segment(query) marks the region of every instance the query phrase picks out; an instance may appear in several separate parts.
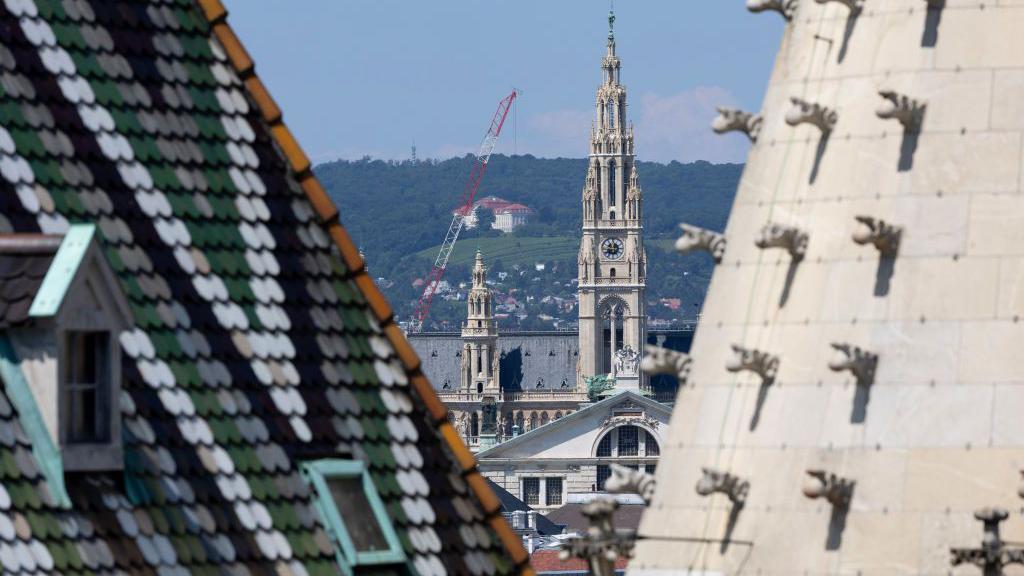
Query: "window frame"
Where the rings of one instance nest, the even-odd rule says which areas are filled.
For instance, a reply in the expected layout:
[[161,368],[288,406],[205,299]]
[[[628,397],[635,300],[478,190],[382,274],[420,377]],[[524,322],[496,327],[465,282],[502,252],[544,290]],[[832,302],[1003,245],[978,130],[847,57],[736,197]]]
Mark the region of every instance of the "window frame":
[[[404,564],[407,559],[389,516],[363,461],[336,459],[321,459],[301,464],[302,475],[315,491],[314,505],[320,515],[329,534],[337,546],[336,558],[339,564],[347,574],[351,574],[354,567],[364,565]],[[346,523],[334,500],[327,482],[330,478],[357,478],[361,478],[363,493],[373,511],[375,519],[388,545],[388,550],[358,552],[346,526]]]
[[[62,445],[75,446],[111,445],[114,434],[112,428],[112,411],[113,365],[114,357],[111,351],[113,337],[109,330],[90,330],[68,329],[62,332],[63,346],[61,375],[59,385],[59,427]],[[89,436],[77,437],[73,433],[76,405],[75,400],[81,401],[84,392],[91,391],[93,395],[93,409],[90,417],[93,431]],[[94,369],[94,382],[77,381],[75,365],[81,360],[76,356],[80,352],[93,355]],[[93,347],[88,350],[79,350],[77,345],[89,342],[89,335],[93,338]]]
[[[565,501],[564,495],[565,479],[563,476],[549,476],[544,478],[544,506],[547,507],[560,506],[564,505]],[[551,485],[552,481],[556,482],[558,487],[558,491],[551,491]],[[553,495],[557,495],[557,502],[552,502]]]
[[[542,487],[543,478],[539,476],[523,476],[520,480],[521,499],[527,506],[538,507],[542,505],[543,485]],[[527,492],[527,483],[531,481],[536,482],[536,492],[537,502],[530,504]]]
[[[631,424],[627,424],[616,427],[616,437],[615,441],[616,449],[616,455],[620,457],[640,457],[640,435],[641,431],[645,432],[638,426]],[[624,448],[629,449],[625,452],[633,452],[631,453],[625,453]],[[628,434],[624,435],[623,431],[628,431]],[[628,436],[632,434],[632,439]]]

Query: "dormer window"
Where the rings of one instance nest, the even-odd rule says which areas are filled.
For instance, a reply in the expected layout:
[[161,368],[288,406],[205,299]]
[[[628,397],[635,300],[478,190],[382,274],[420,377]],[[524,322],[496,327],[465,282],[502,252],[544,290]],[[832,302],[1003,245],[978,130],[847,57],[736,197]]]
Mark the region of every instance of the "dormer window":
[[65,339],[64,378],[62,382],[62,405],[60,410],[65,444],[75,444],[106,442],[111,438],[110,397],[110,336],[108,332],[90,331],[68,331]]
[[121,348],[117,339],[133,325],[130,307],[104,254],[94,225],[71,225],[64,236],[31,234],[0,235],[0,268],[22,271],[21,275],[0,276],[0,294],[17,297],[16,314],[7,313],[0,320],[0,343],[7,343],[9,368],[2,376],[35,451],[46,452],[38,458],[48,464],[43,471],[51,485],[62,486],[65,473],[121,470],[124,464],[120,416]]
[[316,493],[314,503],[331,537],[338,545],[336,559],[344,574],[352,575],[354,567],[405,564],[405,556],[384,505],[364,464],[360,461],[333,459],[324,459],[303,464],[301,469],[304,477]]

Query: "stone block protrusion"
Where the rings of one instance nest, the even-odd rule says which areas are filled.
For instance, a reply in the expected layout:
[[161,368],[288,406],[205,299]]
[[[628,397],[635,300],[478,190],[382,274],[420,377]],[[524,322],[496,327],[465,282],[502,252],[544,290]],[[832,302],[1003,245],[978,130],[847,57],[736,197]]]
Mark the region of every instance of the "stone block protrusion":
[[797,227],[773,223],[769,223],[762,227],[755,244],[759,249],[782,248],[786,250],[794,261],[799,261],[805,256],[809,242],[809,235]]
[[825,498],[834,508],[843,509],[848,508],[852,497],[855,481],[818,469],[809,469],[802,489],[803,494],[808,498],[812,499]]
[[874,380],[879,355],[847,343],[832,343],[831,347],[836,351],[836,355],[830,360],[828,366],[833,371],[849,371],[855,376],[858,385],[870,386]]
[[648,474],[619,464],[611,463],[610,468],[612,475],[606,480],[605,487],[606,491],[610,493],[631,494],[640,495],[646,505],[650,504],[654,494],[656,486],[655,478],[652,474]]
[[745,133],[752,142],[756,142],[760,132],[763,123],[763,119],[761,115],[748,112],[739,109],[723,107],[717,107],[718,115],[713,121],[711,125],[713,131],[717,134],[723,134],[734,131]]
[[787,21],[792,21],[799,5],[799,0],[747,0],[746,6],[750,12],[757,13],[768,11],[772,11],[780,13]]
[[851,13],[858,13],[863,10],[865,0],[815,0],[818,4],[839,3],[843,5],[849,9]]
[[854,217],[860,225],[857,230],[852,236],[853,241],[860,245],[871,244],[877,248],[883,258],[894,258],[898,252],[902,233],[901,227],[870,216],[859,215]]
[[759,350],[746,348],[738,345],[732,345],[733,355],[726,364],[726,369],[730,372],[750,371],[755,373],[761,377],[762,385],[768,386],[773,383],[777,374],[780,361],[779,357]]
[[883,90],[878,93],[884,100],[876,110],[876,115],[883,119],[896,119],[902,124],[906,133],[919,133],[922,124],[927,106],[924,102],[890,90]]
[[692,359],[688,354],[652,345],[645,345],[645,354],[640,365],[641,370],[648,375],[669,374],[676,378],[680,384],[685,383],[690,371]]
[[678,253],[684,255],[699,251],[705,251],[711,254],[717,264],[721,262],[725,252],[727,243],[724,235],[713,231],[686,224],[680,224],[679,226],[683,233],[676,241],[674,247]]
[[750,487],[749,481],[740,478],[730,473],[707,468],[702,468],[703,475],[696,485],[696,492],[702,496],[708,496],[717,493],[725,494],[734,505],[744,506]]
[[785,117],[786,123],[794,127],[804,123],[811,124],[819,128],[823,134],[828,134],[833,130],[838,121],[838,115],[836,111],[816,103],[809,102],[800,98],[795,97],[790,98],[791,106],[787,111]]
[[999,525],[1009,517],[1008,511],[1002,508],[984,508],[975,512],[974,517],[983,523],[983,535],[980,547],[976,548],[951,548],[951,565],[971,564],[981,568],[983,576],[1002,576],[1004,566],[1012,564],[1024,565],[1024,550],[1019,545],[1006,543],[1001,538]]

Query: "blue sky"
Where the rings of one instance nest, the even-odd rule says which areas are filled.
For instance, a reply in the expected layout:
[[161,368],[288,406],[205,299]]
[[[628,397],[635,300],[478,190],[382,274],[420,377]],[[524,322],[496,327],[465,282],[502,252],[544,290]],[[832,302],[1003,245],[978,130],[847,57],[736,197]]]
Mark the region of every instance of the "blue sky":
[[[513,130],[503,133],[497,152],[583,158],[606,39],[608,3],[603,0],[227,0],[230,21],[257,63],[257,71],[285,112],[285,119],[315,162],[363,157],[406,159],[414,140],[420,157],[445,158],[476,150],[498,101],[514,87],[522,90]],[[616,36],[623,67],[622,79],[629,90],[630,118],[636,124],[638,157],[652,161],[744,161],[747,145],[742,135],[714,136],[708,126],[719,103],[758,110],[784,26],[777,14],[748,14],[742,0],[619,0],[616,6]]]

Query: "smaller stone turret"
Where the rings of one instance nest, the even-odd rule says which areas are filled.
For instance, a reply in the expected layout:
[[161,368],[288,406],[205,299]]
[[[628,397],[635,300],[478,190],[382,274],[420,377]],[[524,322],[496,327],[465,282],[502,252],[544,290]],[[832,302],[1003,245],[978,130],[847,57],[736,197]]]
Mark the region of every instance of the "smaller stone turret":
[[497,326],[493,316],[493,304],[491,291],[486,284],[486,270],[481,252],[477,251],[475,262],[472,272],[472,285],[467,300],[467,319],[462,328],[463,349],[462,390],[467,392],[481,394],[487,393],[498,394],[498,384]]

